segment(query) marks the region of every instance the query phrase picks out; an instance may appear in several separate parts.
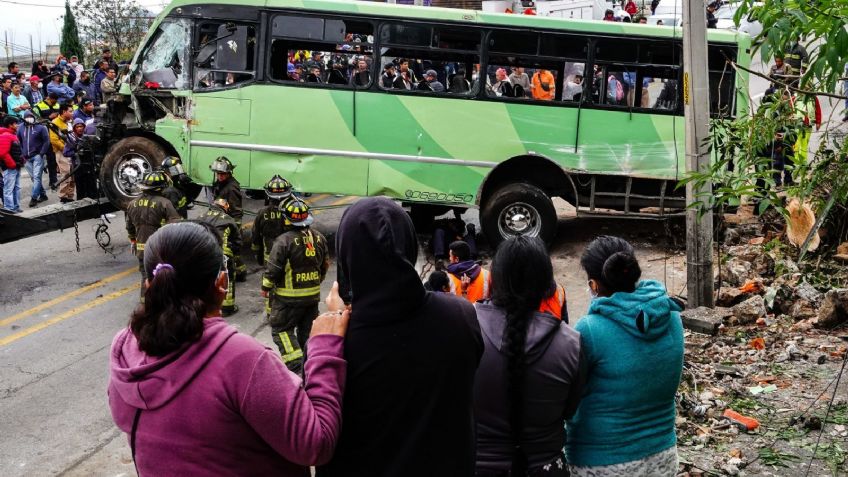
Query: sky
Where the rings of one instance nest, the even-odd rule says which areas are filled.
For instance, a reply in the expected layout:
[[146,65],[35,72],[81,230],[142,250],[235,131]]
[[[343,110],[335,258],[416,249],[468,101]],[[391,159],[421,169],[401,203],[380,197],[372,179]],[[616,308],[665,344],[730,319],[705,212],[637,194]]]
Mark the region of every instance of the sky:
[[[49,44],[58,44],[60,40],[65,0],[0,0],[0,56],[5,60],[7,41],[12,54],[30,54],[30,34],[32,37],[33,50],[39,51],[39,44],[42,50]],[[137,0],[139,4],[154,13],[159,13],[170,0]],[[76,0],[71,0],[72,7]]]

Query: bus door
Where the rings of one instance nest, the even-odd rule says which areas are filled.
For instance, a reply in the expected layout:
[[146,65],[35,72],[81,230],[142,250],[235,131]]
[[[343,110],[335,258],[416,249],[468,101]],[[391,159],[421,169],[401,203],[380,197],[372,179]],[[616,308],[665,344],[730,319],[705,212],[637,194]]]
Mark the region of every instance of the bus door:
[[256,90],[250,87],[256,77],[257,39],[257,24],[253,23],[218,20],[202,20],[196,27],[197,53],[194,58],[193,101],[190,113],[191,151],[190,171],[193,177],[209,177],[209,182],[213,182],[213,174],[208,167],[218,156],[226,156],[235,166],[234,175],[245,188],[251,187],[251,148],[255,140],[256,124],[253,108],[257,101]]

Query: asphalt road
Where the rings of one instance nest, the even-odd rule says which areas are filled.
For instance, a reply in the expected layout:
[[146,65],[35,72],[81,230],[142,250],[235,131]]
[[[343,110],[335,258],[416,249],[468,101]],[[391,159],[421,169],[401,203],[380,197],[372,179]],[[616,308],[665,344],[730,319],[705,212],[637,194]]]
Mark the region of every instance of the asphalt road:
[[[126,438],[112,423],[106,400],[108,350],[115,334],[127,325],[130,310],[137,304],[139,275],[136,260],[130,253],[121,212],[110,223],[111,253],[106,253],[96,244],[93,231],[98,221],[80,223],[80,251],[76,252],[74,231],[55,232],[0,246],[0,267],[4,272],[0,287],[0,466],[0,475],[7,477],[53,475],[84,476],[135,475]],[[569,207],[558,204],[563,216],[558,240],[551,251],[557,277],[569,294],[568,310],[572,320],[584,312],[588,303],[585,278],[579,270],[579,256],[586,243],[596,235],[626,232],[627,237],[635,244],[646,277],[663,280],[674,294],[685,288],[685,258],[680,251],[668,252],[667,243],[682,239],[682,229],[673,229],[668,235],[662,223],[598,219],[577,219],[569,216]],[[263,325],[263,304],[259,294],[259,266],[248,258],[250,273],[247,283],[238,283],[237,298],[241,311],[228,320],[235,326],[272,347],[269,328]],[[342,208],[330,208],[317,213],[316,226],[330,236],[336,229]],[[322,195],[309,198],[318,206],[341,207],[352,199]],[[766,81],[754,77],[751,87],[753,98],[767,87]],[[325,294],[336,275],[334,265],[322,288]],[[28,184],[25,177],[23,204],[27,203]],[[828,119],[831,107],[823,101]],[[249,202],[248,207],[258,208],[259,202]]]

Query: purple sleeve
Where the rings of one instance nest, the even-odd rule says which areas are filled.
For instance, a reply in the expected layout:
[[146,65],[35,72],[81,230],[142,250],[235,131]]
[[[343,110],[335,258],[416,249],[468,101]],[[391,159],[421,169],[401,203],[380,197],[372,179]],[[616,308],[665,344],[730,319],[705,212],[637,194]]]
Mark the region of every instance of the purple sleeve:
[[288,461],[304,466],[325,464],[332,457],[341,429],[342,398],[346,372],[346,363],[343,358],[343,337],[330,335],[318,335],[308,341],[309,356],[305,364],[306,383],[302,388],[300,378],[286,368],[279,357],[270,350],[265,351],[256,361],[241,402],[241,414],[249,424],[271,447]]

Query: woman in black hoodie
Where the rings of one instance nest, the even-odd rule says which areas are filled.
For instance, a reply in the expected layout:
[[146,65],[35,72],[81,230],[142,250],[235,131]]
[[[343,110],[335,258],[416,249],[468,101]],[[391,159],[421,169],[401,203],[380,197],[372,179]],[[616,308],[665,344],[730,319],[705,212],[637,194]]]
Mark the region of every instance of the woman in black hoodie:
[[344,397],[342,434],[332,461],[318,470],[318,477],[341,476],[473,476],[475,461],[475,434],[472,408],[474,376],[483,350],[482,337],[473,307],[468,302],[446,294],[426,292],[414,266],[419,248],[411,220],[398,204],[386,198],[368,198],[359,201],[345,212],[340,223],[336,243],[340,272],[349,284],[351,295],[351,318],[345,345],[345,358],[348,363],[346,391]]

